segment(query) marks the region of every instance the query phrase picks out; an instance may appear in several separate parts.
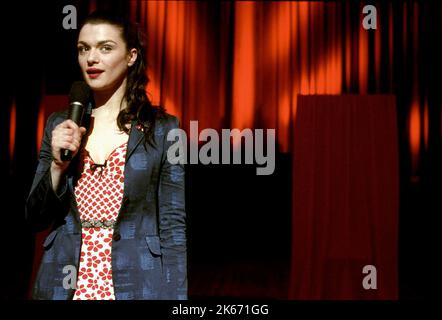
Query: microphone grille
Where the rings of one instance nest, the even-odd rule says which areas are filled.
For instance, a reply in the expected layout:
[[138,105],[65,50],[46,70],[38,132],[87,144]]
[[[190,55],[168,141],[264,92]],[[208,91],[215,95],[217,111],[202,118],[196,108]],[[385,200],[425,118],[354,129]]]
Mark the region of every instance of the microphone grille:
[[72,85],[69,96],[69,103],[75,102],[79,102],[84,106],[86,106],[90,98],[91,90],[89,86],[83,81],[77,81],[72,84]]

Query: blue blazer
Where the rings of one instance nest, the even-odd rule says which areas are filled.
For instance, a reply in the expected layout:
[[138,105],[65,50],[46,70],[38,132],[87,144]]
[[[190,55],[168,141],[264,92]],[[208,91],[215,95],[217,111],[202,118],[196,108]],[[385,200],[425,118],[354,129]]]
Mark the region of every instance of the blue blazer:
[[[112,270],[115,296],[117,300],[131,300],[154,299],[182,300],[187,299],[187,270],[186,223],[184,181],[185,175],[183,164],[170,164],[167,160],[167,149],[173,143],[166,140],[169,130],[180,127],[177,118],[167,115],[156,121],[154,136],[156,148],[144,143],[144,134],[133,123],[129,135],[124,173],[125,177],[124,193],[120,211],[114,229],[114,237],[112,243]],[[52,129],[66,119],[67,110],[51,114],[47,122],[41,147],[38,165],[29,196],[26,202],[26,220],[36,232],[51,227],[52,230],[44,242],[44,253],[33,289],[33,299],[67,300],[73,297],[75,284],[69,283],[69,270],[78,270],[82,230],[74,194],[77,173],[72,169],[78,156],[74,158],[57,193],[52,190],[50,167],[52,159],[51,146]]]

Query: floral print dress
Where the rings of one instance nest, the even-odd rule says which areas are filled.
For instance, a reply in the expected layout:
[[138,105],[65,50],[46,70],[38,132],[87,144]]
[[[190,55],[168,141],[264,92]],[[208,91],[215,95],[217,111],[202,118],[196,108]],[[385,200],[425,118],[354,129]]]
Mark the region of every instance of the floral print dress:
[[82,241],[76,289],[73,300],[115,300],[112,276],[111,259],[112,249],[113,227],[118,215],[123,197],[124,183],[124,170],[127,142],[113,150],[104,164],[95,164],[87,150],[83,149],[81,156],[83,160],[82,172],[75,188],[75,195],[82,225]]

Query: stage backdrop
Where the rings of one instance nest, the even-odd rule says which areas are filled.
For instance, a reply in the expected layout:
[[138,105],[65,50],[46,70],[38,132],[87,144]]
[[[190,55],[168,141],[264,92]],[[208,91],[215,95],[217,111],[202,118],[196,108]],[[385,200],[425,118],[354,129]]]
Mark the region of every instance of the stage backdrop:
[[[398,299],[398,205],[399,175],[395,101],[394,95],[302,96],[298,97],[298,112],[294,133],[293,166],[293,219],[291,280],[289,298],[296,299]],[[372,278],[368,282],[374,289],[366,289],[363,285],[363,279],[368,276]],[[364,271],[364,266],[369,266],[370,271]]]

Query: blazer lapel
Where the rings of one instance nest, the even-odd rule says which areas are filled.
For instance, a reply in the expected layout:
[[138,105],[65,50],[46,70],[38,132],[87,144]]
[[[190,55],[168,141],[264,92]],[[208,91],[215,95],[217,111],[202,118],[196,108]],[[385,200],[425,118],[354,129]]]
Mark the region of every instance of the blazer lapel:
[[[123,205],[126,197],[127,198],[128,183],[130,183],[130,179],[127,179],[129,170],[127,166],[130,157],[141,142],[144,138],[144,132],[137,127],[135,121],[132,121],[131,129],[130,129],[127,149],[126,153],[125,166],[124,170],[125,180],[123,194]],[[114,232],[117,233],[119,232],[119,225],[122,218],[122,211],[120,207],[114,228]]]
[[136,123],[135,121],[132,121],[131,130],[130,128],[128,144],[127,148],[126,157],[125,163],[127,164],[130,157],[138,145],[140,144],[144,137],[144,132],[137,128]]

